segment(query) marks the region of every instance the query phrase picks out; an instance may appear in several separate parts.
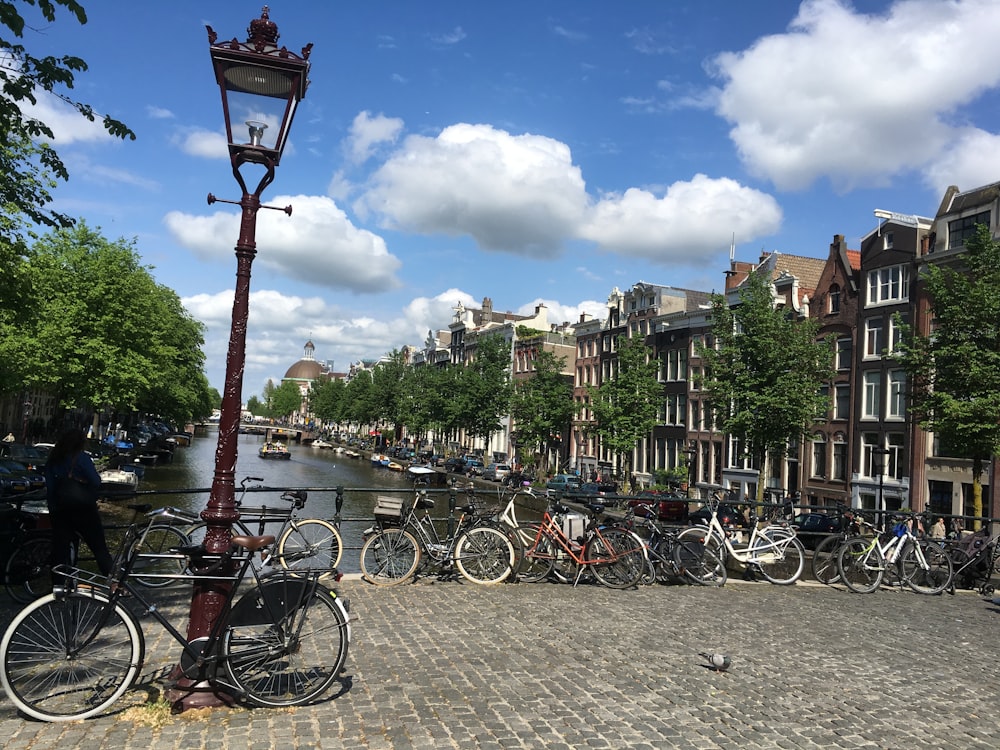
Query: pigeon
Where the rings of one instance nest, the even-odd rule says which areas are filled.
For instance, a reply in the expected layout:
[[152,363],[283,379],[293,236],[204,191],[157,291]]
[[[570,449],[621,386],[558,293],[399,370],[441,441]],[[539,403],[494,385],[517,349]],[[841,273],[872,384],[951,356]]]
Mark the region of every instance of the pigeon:
[[731,665],[731,658],[727,655],[715,653],[710,653],[700,652],[699,655],[705,658],[708,663],[708,667],[714,671],[721,672],[727,671]]

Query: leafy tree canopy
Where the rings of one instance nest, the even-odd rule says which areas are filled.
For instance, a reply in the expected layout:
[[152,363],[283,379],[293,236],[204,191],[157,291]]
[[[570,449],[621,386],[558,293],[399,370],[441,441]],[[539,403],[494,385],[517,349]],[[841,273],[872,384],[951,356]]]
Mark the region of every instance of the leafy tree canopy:
[[[573,399],[571,379],[561,373],[566,359],[546,350],[539,350],[534,362],[534,370],[529,377],[515,382],[511,410],[517,436],[517,449],[518,453],[539,452],[547,463],[547,448],[556,437],[563,435],[576,411]],[[543,469],[547,468],[547,464],[543,464]]]

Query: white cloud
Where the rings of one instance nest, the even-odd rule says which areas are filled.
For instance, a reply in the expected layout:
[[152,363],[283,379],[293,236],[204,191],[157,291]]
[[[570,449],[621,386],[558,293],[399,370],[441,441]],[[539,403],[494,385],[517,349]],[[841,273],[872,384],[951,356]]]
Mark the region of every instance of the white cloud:
[[967,190],[980,186],[994,183],[998,180],[997,167],[1000,162],[1000,135],[973,128],[968,128],[960,133],[939,156],[935,162],[929,165],[925,173],[925,182],[940,196],[949,186],[955,185],[961,190]]
[[539,135],[513,135],[486,125],[458,124],[446,128],[435,138],[416,135],[406,138],[402,146],[374,173],[368,193],[355,205],[360,212],[371,210],[381,215],[386,226],[428,234],[471,235],[482,249],[545,257],[558,256],[564,237],[572,234],[584,215],[588,199],[580,169],[573,164],[569,148],[559,141]]
[[547,308],[546,317],[550,325],[560,325],[565,322],[572,324],[579,322],[581,314],[585,313],[595,318],[602,318],[607,315],[607,303],[593,300],[585,300],[572,305],[563,304],[555,300],[549,300],[538,297],[533,301],[523,304],[516,312],[520,315],[534,315],[538,305],[543,304]]
[[955,135],[948,120],[957,110],[1000,82],[1000,5],[992,0],[900,0],[883,15],[866,15],[837,0],[805,0],[786,33],[763,37],[744,51],[719,55],[713,60],[715,74],[723,81],[716,112],[733,124],[730,134],[748,168],[783,189],[800,189],[825,176],[840,190],[887,184],[891,177],[935,161]]
[[369,111],[363,111],[358,114],[352,123],[350,133],[345,142],[345,151],[353,162],[359,164],[367,160],[375,151],[378,146],[385,143],[395,143],[403,129],[403,121],[398,118],[387,117],[381,113],[373,117]]
[[446,32],[432,36],[431,39],[435,44],[446,45],[452,45],[464,40],[467,36],[462,27],[458,26],[449,32]]
[[220,131],[210,131],[202,129],[194,129],[183,138],[180,144],[182,151],[190,155],[206,158],[221,159],[228,159],[228,151],[225,133]]
[[148,105],[146,108],[147,116],[153,119],[173,119],[175,116],[173,112],[168,109],[152,105]]
[[92,123],[70,105],[53,95],[43,91],[36,92],[37,103],[33,105],[25,100],[18,105],[25,116],[43,121],[54,134],[54,143],[57,148],[75,143],[110,142],[117,140],[106,131],[103,125],[103,116],[97,115]]
[[[258,214],[256,239],[258,251],[254,267],[272,270],[286,277],[330,289],[346,289],[356,292],[381,292],[401,286],[396,274],[402,262],[389,253],[382,238],[368,231],[355,227],[333,200],[324,196],[276,196],[268,203],[275,206],[293,205],[293,215],[289,217],[278,211],[261,210]],[[230,258],[239,233],[239,215],[221,211],[208,216],[196,216],[175,211],[166,215],[164,222],[176,240],[203,258]]]
[[420,346],[424,341],[428,331],[446,329],[453,318],[455,308],[459,302],[466,308],[478,308],[481,303],[469,294],[458,289],[451,288],[433,297],[416,297],[402,311],[404,328],[409,335],[409,342]]
[[647,190],[633,188],[620,195],[606,196],[594,207],[589,221],[581,227],[580,236],[597,243],[604,250],[648,259],[664,265],[675,264],[697,265],[705,258],[729,248],[734,232],[738,241],[743,242],[778,232],[782,216],[780,208],[771,195],[743,186],[729,178],[715,179],[699,174],[691,180],[670,185],[661,198]]

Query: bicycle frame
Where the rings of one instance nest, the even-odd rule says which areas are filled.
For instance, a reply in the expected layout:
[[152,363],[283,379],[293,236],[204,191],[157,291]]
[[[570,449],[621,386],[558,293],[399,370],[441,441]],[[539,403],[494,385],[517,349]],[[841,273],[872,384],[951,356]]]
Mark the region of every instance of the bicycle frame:
[[[566,554],[577,567],[577,574],[574,581],[574,586],[578,583],[581,575],[586,566],[612,564],[623,557],[615,551],[614,547],[606,542],[597,521],[597,516],[593,512],[585,530],[585,542],[581,543],[570,539],[563,529],[556,521],[548,508],[538,526],[534,540],[530,546],[526,545],[525,556],[537,559],[549,559],[556,560],[560,551]],[[602,549],[611,554],[589,559],[583,557],[586,544],[593,536],[602,541]],[[558,548],[552,555],[539,548],[544,540],[554,543]],[[645,544],[642,550],[645,556]]]
[[[745,549],[738,549],[731,543],[731,535],[722,525],[717,516],[717,508],[711,504],[709,522],[707,528],[712,536],[717,538],[728,554],[739,563],[751,565],[769,561],[774,554],[781,554],[781,550],[795,538],[794,530],[781,526],[768,525],[760,528],[754,523]],[[771,534],[777,534],[777,538],[772,538]]]

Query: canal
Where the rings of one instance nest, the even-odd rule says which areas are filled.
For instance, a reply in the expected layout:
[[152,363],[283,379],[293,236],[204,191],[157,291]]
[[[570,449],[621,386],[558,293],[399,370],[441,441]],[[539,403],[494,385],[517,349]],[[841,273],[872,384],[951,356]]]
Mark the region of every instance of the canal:
[[[247,486],[308,489],[308,501],[298,516],[333,519],[336,514],[336,486],[345,487],[341,529],[345,548],[341,564],[343,572],[360,571],[359,556],[363,529],[370,525],[375,497],[378,492],[408,492],[413,486],[406,474],[372,466],[367,458],[349,458],[346,454],[289,443],[291,458],[287,460],[261,459],[257,451],[265,439],[261,436],[240,434],[236,478],[238,496],[240,480],[247,476],[262,480],[249,482]],[[198,512],[205,508],[213,476],[218,432],[211,426],[209,432],[194,438],[189,446],[179,446],[174,450],[172,462],[147,467],[139,488],[141,502],[148,502],[156,507],[175,506]],[[281,505],[278,490],[248,493],[245,501],[248,506]]]

